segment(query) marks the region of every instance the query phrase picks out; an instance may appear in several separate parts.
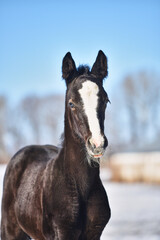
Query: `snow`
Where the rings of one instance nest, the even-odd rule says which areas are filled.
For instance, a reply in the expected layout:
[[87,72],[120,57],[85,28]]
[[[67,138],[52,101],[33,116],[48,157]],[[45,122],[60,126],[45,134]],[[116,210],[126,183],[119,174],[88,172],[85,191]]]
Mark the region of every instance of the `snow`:
[[[160,185],[135,184],[129,184],[115,183],[109,182],[108,178],[109,178],[108,172],[102,169],[101,174],[102,179],[109,198],[111,209],[112,214],[111,219],[105,229],[102,235],[101,240],[140,240],[160,240],[160,230],[159,226],[160,220]],[[2,196],[2,184],[6,166],[4,165],[0,165],[0,196]]]

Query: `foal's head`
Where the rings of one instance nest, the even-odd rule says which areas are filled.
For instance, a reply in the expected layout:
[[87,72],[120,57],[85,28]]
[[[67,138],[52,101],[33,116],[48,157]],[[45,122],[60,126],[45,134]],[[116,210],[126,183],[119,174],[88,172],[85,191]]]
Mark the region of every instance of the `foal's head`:
[[83,142],[86,149],[88,159],[98,162],[100,157],[104,154],[105,148],[107,147],[108,143],[106,136],[104,134],[104,126],[105,112],[106,106],[109,100],[108,96],[103,87],[103,79],[108,75],[107,66],[107,59],[103,52],[99,51],[98,55],[94,64],[90,72],[89,66],[80,66],[77,70],[74,61],[69,51],[64,57],[62,67],[63,78],[65,79],[67,87],[66,98],[66,115],[67,121],[70,127],[71,134],[74,136],[75,140],[79,139]]

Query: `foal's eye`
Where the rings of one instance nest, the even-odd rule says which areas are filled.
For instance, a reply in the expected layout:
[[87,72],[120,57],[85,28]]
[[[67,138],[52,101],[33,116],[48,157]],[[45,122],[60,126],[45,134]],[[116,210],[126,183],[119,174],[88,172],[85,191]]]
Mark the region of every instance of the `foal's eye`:
[[69,105],[72,110],[76,109],[75,108],[75,106],[73,102],[69,102]]

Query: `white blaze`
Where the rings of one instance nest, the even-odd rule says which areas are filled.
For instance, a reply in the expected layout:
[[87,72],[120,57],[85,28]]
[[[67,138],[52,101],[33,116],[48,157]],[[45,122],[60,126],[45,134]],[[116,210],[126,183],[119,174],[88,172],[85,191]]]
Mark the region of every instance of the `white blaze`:
[[82,82],[82,87],[79,91],[81,97],[83,102],[83,107],[88,120],[89,127],[92,134],[92,141],[97,147],[104,141],[102,136],[101,133],[100,128],[99,121],[97,117],[98,96],[99,89],[97,84],[88,80],[83,83]]

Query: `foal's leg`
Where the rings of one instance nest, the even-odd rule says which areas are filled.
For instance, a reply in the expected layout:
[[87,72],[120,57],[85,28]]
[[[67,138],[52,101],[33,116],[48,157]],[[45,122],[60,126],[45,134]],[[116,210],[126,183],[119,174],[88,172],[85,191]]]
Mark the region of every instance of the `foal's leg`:
[[43,236],[44,235],[46,240],[79,240],[79,238],[81,231],[77,229],[68,227],[66,222],[66,225],[62,227],[62,226],[55,224],[53,224],[53,226],[52,230],[48,228],[48,232],[43,232]]
[[88,200],[86,208],[87,213],[86,214],[86,222],[85,231],[82,235],[80,239],[85,240],[99,240],[101,235],[104,228],[108,222],[110,218],[110,209],[107,195],[101,182],[98,183],[95,187]]
[[78,227],[77,224],[70,223],[70,219],[66,219],[64,215],[60,218],[53,219],[53,217],[49,217],[48,214],[44,214],[42,229],[43,229],[43,235],[45,239],[46,240],[79,240],[79,237],[81,233],[81,231]]
[[25,240],[30,239],[23,231],[20,227],[18,223],[15,215],[14,208],[13,196],[12,194],[8,194],[8,192],[5,192],[3,197],[2,204],[2,211],[1,228],[1,240]]
[[17,224],[16,221],[12,222],[13,219],[2,219],[1,230],[1,240],[28,240],[30,239],[22,230]]

